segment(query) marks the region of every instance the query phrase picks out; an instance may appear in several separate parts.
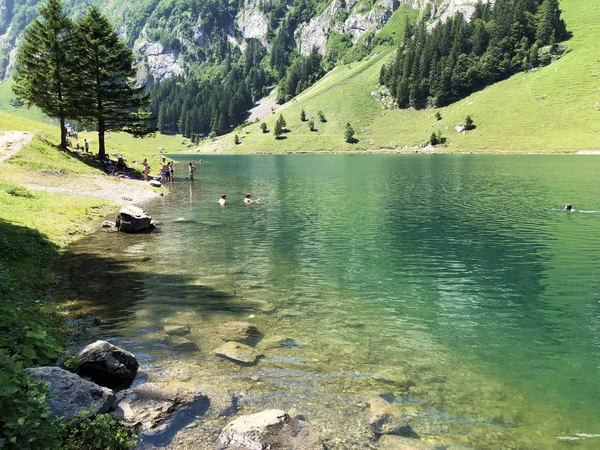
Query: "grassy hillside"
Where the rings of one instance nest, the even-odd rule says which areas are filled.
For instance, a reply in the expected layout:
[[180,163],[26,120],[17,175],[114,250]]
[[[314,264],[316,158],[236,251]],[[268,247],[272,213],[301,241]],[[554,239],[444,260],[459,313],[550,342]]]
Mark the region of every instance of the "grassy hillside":
[[[378,77],[381,65],[389,61],[394,52],[389,49],[381,51],[369,60],[337,68],[317,84],[297,97],[264,120],[271,131],[279,114],[283,114],[290,130],[283,139],[275,140],[273,133],[263,134],[257,123],[203,145],[200,150],[234,153],[267,152],[398,150],[415,151],[411,147],[427,142],[432,132],[440,130],[448,139],[447,146],[441,151],[460,152],[466,151],[493,152],[549,152],[600,149],[600,60],[597,55],[596,42],[600,32],[600,23],[597,19],[597,3],[584,0],[562,0],[561,6],[567,25],[574,37],[565,44],[571,50],[565,57],[540,70],[518,74],[445,108],[424,110],[384,110],[370,93],[378,87]],[[455,126],[463,123],[467,114],[472,117],[477,128],[465,134],[455,132]],[[348,144],[344,142],[343,131],[347,121],[355,128],[358,143]],[[318,132],[309,132],[306,122],[300,122],[300,112],[303,108],[314,121]],[[319,123],[315,115],[321,109],[328,121]],[[243,142],[236,147],[233,136],[237,132]],[[437,121],[434,116],[438,110],[443,120]]]

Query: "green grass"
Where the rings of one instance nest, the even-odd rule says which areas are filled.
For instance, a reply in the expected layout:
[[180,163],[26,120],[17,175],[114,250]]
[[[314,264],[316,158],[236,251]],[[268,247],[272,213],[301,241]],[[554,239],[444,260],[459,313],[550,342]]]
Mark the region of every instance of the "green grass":
[[[23,106],[17,107],[14,106],[15,97],[12,91],[13,79],[11,78],[7,81],[0,84],[0,112],[8,113],[12,115],[39,122],[41,123],[52,124],[52,120],[47,118],[39,109],[34,107],[30,108],[27,108]],[[2,125],[0,120],[0,130]]]
[[[233,132],[203,146],[201,150],[234,153],[271,152],[275,153],[337,151],[341,152],[402,150],[415,151],[414,147],[426,143],[432,132],[440,130],[448,140],[447,146],[439,151],[454,152],[554,152],[598,149],[600,140],[600,59],[597,53],[597,38],[600,34],[600,21],[596,20],[597,4],[584,0],[561,1],[561,7],[569,30],[573,32],[573,38],[565,43],[570,52],[560,60],[540,70],[519,74],[487,88],[445,108],[420,110],[384,110],[370,93],[378,87],[378,77],[381,65],[389,61],[395,49],[378,49],[378,53],[369,60],[338,67],[318,83],[265,119],[271,131],[280,112],[286,119],[290,132],[285,134],[285,139],[275,140],[272,133],[263,134],[257,123],[237,132],[242,140],[240,145],[234,146]],[[356,131],[357,144],[345,144],[343,136],[345,123],[350,122]],[[472,117],[477,128],[465,134],[456,133],[455,127],[463,123],[467,114]],[[306,111],[308,118],[313,118],[318,132],[312,134],[299,118],[302,108]],[[322,109],[329,122],[320,124],[314,115]],[[434,119],[437,111],[443,116],[441,122]],[[400,14],[393,19],[400,23],[404,20]]]

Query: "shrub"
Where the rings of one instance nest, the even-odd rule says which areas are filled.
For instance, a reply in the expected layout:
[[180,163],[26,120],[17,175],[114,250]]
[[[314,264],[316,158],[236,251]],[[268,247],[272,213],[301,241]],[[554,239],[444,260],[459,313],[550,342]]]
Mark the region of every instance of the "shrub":
[[439,111],[437,112],[436,112],[435,116],[436,120],[440,121],[442,118],[442,117]]
[[108,414],[100,414],[96,416],[82,421],[75,420],[67,425],[67,436],[63,445],[64,450],[93,450],[98,449],[125,450],[134,449],[136,442],[136,436],[112,416]]
[[306,114],[304,109],[302,109],[300,114],[300,118],[302,122],[306,121]]
[[262,122],[260,125],[260,127],[263,133],[267,133],[268,132],[267,125],[265,122]]
[[319,118],[320,122],[324,123],[328,121],[326,119],[324,115],[324,114],[321,110],[317,112],[317,117]]
[[314,120],[311,119],[308,123],[309,130],[312,132],[317,130],[315,128],[314,125]]
[[475,128],[476,127],[470,115],[468,115],[465,120],[465,129],[467,130],[471,130]]
[[239,138],[238,134],[235,134],[234,141],[235,145],[239,145],[241,142],[240,138]]

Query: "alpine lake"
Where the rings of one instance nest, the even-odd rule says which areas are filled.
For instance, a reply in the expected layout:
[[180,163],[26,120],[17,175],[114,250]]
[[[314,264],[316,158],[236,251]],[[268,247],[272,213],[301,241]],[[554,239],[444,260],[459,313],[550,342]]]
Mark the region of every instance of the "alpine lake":
[[[330,448],[378,448],[377,440],[369,425],[369,399],[380,398],[399,408],[411,423],[412,436],[428,442],[480,449],[531,449],[600,448],[600,157],[583,155],[331,155],[177,156],[171,193],[143,206],[159,225],[153,233],[135,235],[100,231],[72,246],[62,265],[64,282],[71,288],[72,308],[105,319],[98,336],[135,353],[142,365],[136,382],[161,381],[195,390],[233,393],[241,414],[275,407],[305,418]],[[255,348],[262,356],[254,365],[240,365],[213,354],[223,343],[216,328],[229,321],[246,321],[256,326],[262,335]],[[198,351],[177,351],[165,343],[164,325],[189,325],[187,338],[198,345]],[[193,157],[198,167],[194,184],[187,181],[187,164]],[[205,448],[212,448],[215,430],[205,431]],[[260,202],[245,206],[242,201],[247,191]],[[200,417],[187,428],[210,428]],[[565,203],[572,203],[577,212],[561,211]],[[228,204],[222,208],[217,200],[226,192]]]

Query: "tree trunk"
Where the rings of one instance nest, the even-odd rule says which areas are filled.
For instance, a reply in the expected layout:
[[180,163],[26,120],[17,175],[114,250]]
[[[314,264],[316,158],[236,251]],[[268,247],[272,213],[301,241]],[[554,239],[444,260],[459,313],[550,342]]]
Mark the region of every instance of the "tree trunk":
[[61,116],[60,121],[61,139],[61,143],[60,145],[63,150],[67,150],[67,134],[65,124],[65,118]]
[[99,148],[98,153],[98,157],[100,160],[104,160],[106,155],[105,148],[105,128],[104,124],[101,120],[98,125],[98,142]]

